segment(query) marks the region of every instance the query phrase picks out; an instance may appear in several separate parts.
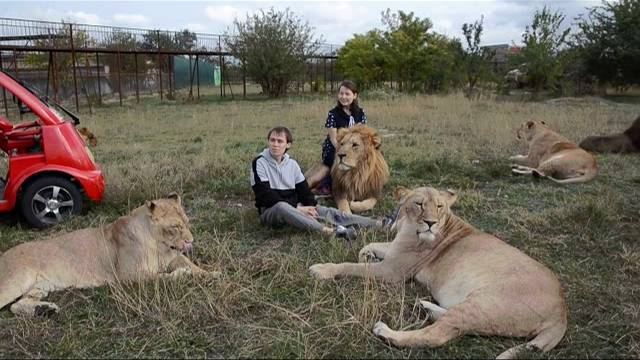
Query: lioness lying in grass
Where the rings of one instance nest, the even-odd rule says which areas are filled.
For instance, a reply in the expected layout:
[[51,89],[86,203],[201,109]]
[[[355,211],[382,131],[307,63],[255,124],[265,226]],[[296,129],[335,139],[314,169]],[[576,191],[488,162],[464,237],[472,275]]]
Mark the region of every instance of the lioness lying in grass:
[[132,211],[130,215],[121,217],[113,223],[100,228],[83,229],[49,239],[24,243],[10,249],[0,256],[0,309],[13,302],[10,308],[14,314],[30,316],[58,312],[58,306],[54,303],[41,301],[50,291],[61,290],[72,287],[79,288],[94,287],[118,281],[137,280],[155,277],[162,273],[169,273],[173,276],[186,273],[206,273],[182,254],[192,247],[193,237],[188,227],[188,219],[181,205],[180,197],[172,193],[169,198],[150,201]]
[[[428,287],[437,304],[426,301],[420,302],[436,322],[422,329],[410,331],[394,331],[381,321],[374,325],[373,333],[399,347],[439,346],[463,334],[478,334],[533,338],[528,343],[511,348],[500,354],[498,358],[512,358],[524,347],[534,347],[546,352],[553,348],[563,337],[567,327],[566,306],[561,286],[554,274],[546,267],[492,235],[482,232],[453,214],[449,208],[457,198],[453,193],[425,187],[412,190],[401,188],[395,191],[401,207],[395,226],[397,234],[392,243],[371,243],[360,251],[360,263],[316,264],[310,267],[310,271],[316,278],[329,279],[339,276],[373,277],[388,281],[404,281],[412,278]],[[368,258],[379,262],[367,263]]]

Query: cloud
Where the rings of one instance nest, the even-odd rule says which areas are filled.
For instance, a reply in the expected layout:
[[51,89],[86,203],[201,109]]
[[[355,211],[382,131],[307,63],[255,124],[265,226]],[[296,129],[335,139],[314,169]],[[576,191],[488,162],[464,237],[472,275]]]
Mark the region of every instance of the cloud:
[[116,23],[121,24],[135,26],[139,26],[148,24],[149,20],[146,16],[138,14],[115,14],[111,17]]
[[81,11],[73,12],[75,11],[70,11],[66,13],[65,18],[66,20],[70,20],[73,22],[83,23],[90,24],[96,24],[100,22],[100,19],[98,15],[94,14],[86,13]]
[[232,24],[235,18],[243,19],[248,14],[250,15],[255,12],[247,8],[239,7],[227,5],[210,5],[205,7],[205,14],[208,19],[218,23],[227,24]]
[[206,26],[202,24],[198,23],[187,23],[186,26],[186,28],[193,32],[197,32],[202,33],[211,32],[209,28]]

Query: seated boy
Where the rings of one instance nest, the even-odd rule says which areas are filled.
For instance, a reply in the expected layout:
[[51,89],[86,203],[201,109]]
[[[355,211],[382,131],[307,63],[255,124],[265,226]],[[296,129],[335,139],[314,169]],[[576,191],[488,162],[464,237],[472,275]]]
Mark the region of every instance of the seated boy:
[[[317,231],[326,234],[333,234],[339,237],[350,239],[356,238],[357,233],[353,225],[370,228],[382,228],[389,221],[375,220],[361,216],[342,213],[338,209],[321,206],[316,206],[316,201],[297,162],[288,155],[287,151],[291,148],[293,140],[291,132],[288,128],[279,126],[270,130],[267,137],[269,146],[257,157],[252,162],[250,181],[255,195],[255,199],[262,223],[266,225],[275,226],[287,224],[300,229]],[[328,223],[324,225],[321,221]]]

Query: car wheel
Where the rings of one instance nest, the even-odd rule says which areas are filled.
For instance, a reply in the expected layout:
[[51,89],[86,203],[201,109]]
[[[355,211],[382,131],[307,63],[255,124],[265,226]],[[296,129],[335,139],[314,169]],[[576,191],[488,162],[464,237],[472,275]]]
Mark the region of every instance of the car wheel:
[[26,221],[32,226],[36,228],[45,228],[56,224],[74,215],[81,214],[83,207],[83,201],[81,193],[76,186],[70,181],[64,178],[47,176],[38,179],[27,185],[22,194],[20,205],[22,214]]

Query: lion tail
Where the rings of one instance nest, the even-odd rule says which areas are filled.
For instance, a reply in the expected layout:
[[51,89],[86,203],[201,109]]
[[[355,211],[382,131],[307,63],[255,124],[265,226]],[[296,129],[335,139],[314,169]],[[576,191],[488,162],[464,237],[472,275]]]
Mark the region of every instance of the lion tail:
[[557,179],[551,176],[547,176],[545,177],[557,183],[563,184],[576,183],[587,182],[595,178],[597,174],[597,169],[588,169],[588,170],[581,172],[578,176],[564,179]]

